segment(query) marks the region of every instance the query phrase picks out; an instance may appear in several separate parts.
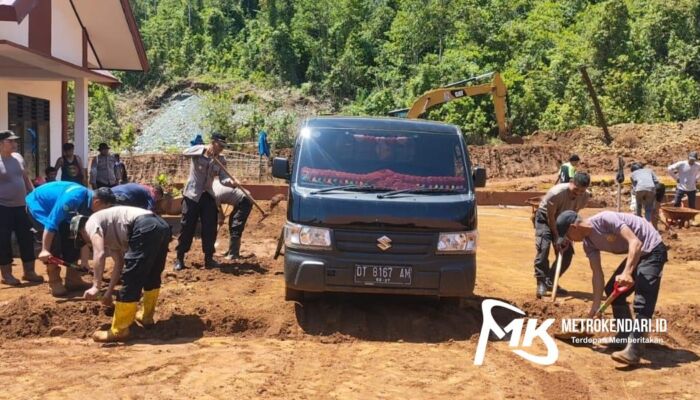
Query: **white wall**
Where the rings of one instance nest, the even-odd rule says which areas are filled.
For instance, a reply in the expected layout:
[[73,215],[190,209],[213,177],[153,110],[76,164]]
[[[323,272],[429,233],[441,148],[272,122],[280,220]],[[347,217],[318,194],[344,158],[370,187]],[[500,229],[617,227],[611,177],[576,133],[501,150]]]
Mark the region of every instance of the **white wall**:
[[29,18],[25,18],[19,26],[16,22],[4,21],[0,21],[0,40],[7,40],[23,46],[28,46],[28,22]]
[[82,66],[82,29],[68,0],[52,0],[52,56],[56,57],[77,65]]
[[33,81],[11,80],[0,80],[0,130],[4,130],[8,129],[8,93],[14,93],[27,96],[49,100],[50,104],[50,164],[55,163],[56,159],[61,156],[61,148],[62,144],[61,131],[62,126],[61,115],[61,81]]

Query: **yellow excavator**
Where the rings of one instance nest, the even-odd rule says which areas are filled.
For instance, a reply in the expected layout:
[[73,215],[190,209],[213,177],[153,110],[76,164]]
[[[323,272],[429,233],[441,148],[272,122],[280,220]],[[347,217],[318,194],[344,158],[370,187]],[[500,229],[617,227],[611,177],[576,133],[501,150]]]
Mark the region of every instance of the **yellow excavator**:
[[[507,143],[514,144],[523,144],[522,138],[510,135],[509,128],[506,118],[506,96],[507,92],[506,87],[498,71],[485,74],[473,77],[460,81],[452,83],[440,88],[429,90],[418,98],[414,102],[410,108],[400,109],[390,111],[388,115],[394,117],[400,117],[413,119],[420,118],[431,108],[466,96],[472,96],[486,94],[491,94],[493,101],[497,125],[500,139]],[[487,79],[491,79],[486,83],[472,84],[476,82],[482,82]]]

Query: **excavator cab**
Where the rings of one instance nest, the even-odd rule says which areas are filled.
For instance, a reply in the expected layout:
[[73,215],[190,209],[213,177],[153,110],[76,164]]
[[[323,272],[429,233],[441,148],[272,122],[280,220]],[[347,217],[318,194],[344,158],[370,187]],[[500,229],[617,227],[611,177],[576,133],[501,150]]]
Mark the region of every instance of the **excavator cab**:
[[[446,85],[446,86],[428,91],[415,100],[410,108],[393,110],[388,113],[389,116],[396,117],[414,119],[423,117],[430,108],[467,96],[474,96],[484,94],[491,94],[492,96],[498,129],[500,138],[507,143],[514,144],[523,144],[522,138],[510,135],[510,130],[506,120],[506,86],[498,72],[491,72],[486,74],[473,77]],[[474,84],[470,84],[476,82],[482,82],[489,79],[488,83]]]

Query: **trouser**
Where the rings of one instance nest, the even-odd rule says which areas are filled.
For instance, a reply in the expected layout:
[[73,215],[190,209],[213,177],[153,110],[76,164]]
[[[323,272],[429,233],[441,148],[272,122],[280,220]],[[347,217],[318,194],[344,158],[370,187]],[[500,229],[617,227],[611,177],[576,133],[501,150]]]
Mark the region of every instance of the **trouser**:
[[[534,262],[534,275],[538,281],[543,280],[553,281],[556,270],[556,259],[550,266],[549,261],[549,252],[553,239],[553,235],[546,221],[546,215],[542,210],[538,209],[535,219],[536,251],[536,256]],[[571,264],[574,253],[573,245],[569,245],[564,251],[562,255],[562,264],[560,274],[562,276]]]
[[[51,246],[49,250],[53,256],[60,258],[69,263],[76,263],[80,258],[80,248],[75,247],[75,241],[70,238],[70,225],[68,221],[61,223],[58,228],[58,232],[55,233]],[[39,232],[40,236],[43,234],[44,228],[42,224],[37,221],[29,214],[30,220],[35,229]]]
[[[635,286],[634,291],[633,309],[638,320],[651,319],[653,315],[658,297],[663,268],[667,260],[667,250],[664,244],[660,243],[649,253],[642,256],[633,274]],[[613,314],[616,319],[630,319],[629,310],[626,299],[632,293],[632,289],[622,294],[612,302]],[[624,259],[605,286],[605,291],[608,296],[612,293],[616,276],[622,273],[628,260]]]
[[696,191],[694,190],[690,191],[676,190],[675,194],[674,203],[674,207],[680,207],[683,197],[687,195],[688,199],[688,207],[695,209]]
[[130,228],[129,237],[129,247],[124,257],[124,268],[121,276],[123,284],[118,294],[118,301],[125,302],[135,302],[140,299],[142,290],[147,291],[160,288],[161,284],[161,276],[166,261],[171,234],[170,226],[160,217],[153,214],[139,216]]
[[635,192],[636,204],[636,215],[641,217],[643,209],[644,211],[644,215],[646,220],[651,222],[654,211],[655,203],[655,198],[656,194],[655,191],[649,190],[640,190]]
[[190,250],[198,220],[201,219],[201,234],[203,253],[208,257],[213,256],[215,248],[215,244],[217,233],[217,217],[218,211],[216,203],[214,199],[208,192],[203,193],[198,202],[186,197],[183,199],[181,224],[182,228],[178,243],[177,250],[178,257],[181,257]]
[[253,205],[251,201],[246,197],[241,200],[235,207],[234,212],[230,215],[229,220],[229,232],[231,238],[241,238],[248,218],[251,212]]
[[17,241],[21,258],[23,262],[30,262],[35,260],[34,245],[34,239],[31,230],[31,224],[25,206],[13,207],[0,206],[0,265],[8,265],[12,263],[13,256],[12,249],[12,234],[14,231]]

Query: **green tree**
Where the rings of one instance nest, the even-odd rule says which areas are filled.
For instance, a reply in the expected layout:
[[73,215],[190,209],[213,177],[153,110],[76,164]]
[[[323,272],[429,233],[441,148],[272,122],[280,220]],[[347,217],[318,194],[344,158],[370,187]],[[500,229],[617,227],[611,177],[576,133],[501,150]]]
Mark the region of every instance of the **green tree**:
[[[193,77],[216,83],[221,79],[246,79],[261,87],[298,86],[305,93],[331,100],[337,108],[352,114],[384,115],[390,109],[408,106],[427,89],[490,71],[500,71],[508,87],[508,107],[513,133],[524,135],[539,129],[564,129],[597,122],[578,69],[580,65],[587,65],[610,123],[669,121],[697,118],[700,114],[700,0],[256,0],[130,0],[139,24],[152,69],[146,74],[119,72],[125,90],[143,90]],[[451,103],[431,112],[428,117],[458,124],[474,143],[496,135],[493,107],[487,95]],[[92,127],[106,137],[122,131],[107,94],[99,93],[91,106]],[[231,99],[215,99],[222,94],[212,94],[214,106],[209,124],[225,127],[228,110],[222,105]],[[267,108],[256,111],[269,126]]]

